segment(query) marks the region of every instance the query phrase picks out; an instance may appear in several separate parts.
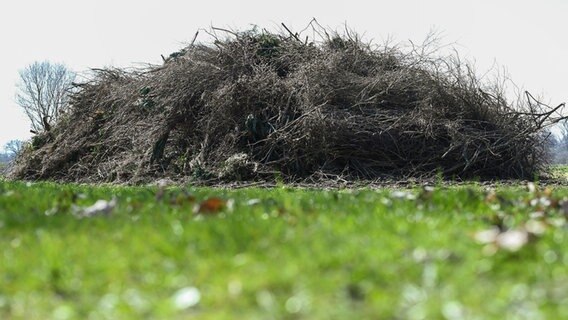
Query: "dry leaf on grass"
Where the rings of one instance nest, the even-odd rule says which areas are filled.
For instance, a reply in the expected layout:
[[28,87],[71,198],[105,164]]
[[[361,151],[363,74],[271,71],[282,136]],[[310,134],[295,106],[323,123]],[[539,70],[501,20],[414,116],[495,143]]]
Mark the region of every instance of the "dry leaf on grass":
[[487,244],[495,242],[500,233],[500,232],[499,228],[495,227],[492,228],[476,232],[473,237],[478,243],[483,244]]
[[116,206],[117,202],[116,198],[113,197],[111,201],[102,200],[97,200],[93,205],[86,207],[81,207],[73,205],[72,210],[75,216],[80,217],[91,217],[99,215],[107,215],[111,214],[113,210]]
[[248,199],[250,200],[246,201],[246,205],[249,206],[254,206],[262,203],[262,200],[257,198],[252,198],[254,199]]
[[514,229],[510,230],[500,233],[497,237],[495,243],[498,247],[506,250],[512,252],[518,251],[523,247],[529,242],[529,233],[524,229]]
[[515,229],[504,231],[499,230],[499,228],[494,227],[490,229],[480,231],[474,234],[474,238],[478,243],[486,245],[484,252],[494,254],[499,248],[510,252],[514,252],[518,251],[528,243],[530,239],[530,235],[528,231],[524,229]]
[[194,207],[193,212],[196,214],[208,214],[217,213],[224,209],[227,205],[227,201],[223,199],[216,197],[212,197],[205,200],[198,204]]
[[487,252],[495,253],[494,252],[499,249],[503,249],[507,251],[514,252],[518,251],[532,240],[534,240],[543,235],[548,227],[547,223],[540,220],[531,219],[525,223],[522,227],[514,229],[503,230],[496,226],[492,227],[492,228],[476,232],[473,237],[478,243],[490,246],[494,248],[494,250],[488,250]]
[[190,308],[196,306],[200,302],[201,298],[201,293],[197,288],[193,287],[186,287],[179,290],[173,295],[172,300],[174,305],[176,309],[182,310]]

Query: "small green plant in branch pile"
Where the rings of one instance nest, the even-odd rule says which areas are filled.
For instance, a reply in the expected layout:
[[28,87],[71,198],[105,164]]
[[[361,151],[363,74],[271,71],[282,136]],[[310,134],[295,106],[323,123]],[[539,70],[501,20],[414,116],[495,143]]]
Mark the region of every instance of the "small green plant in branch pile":
[[214,177],[214,175],[208,170],[201,165],[199,164],[198,164],[193,167],[191,171],[191,175],[193,179],[198,181],[201,180],[208,180]]
[[282,77],[286,76],[288,72],[287,66],[281,61],[279,59],[284,52],[285,48],[282,48],[283,41],[281,35],[274,34],[264,30],[260,33],[257,28],[253,28],[252,30],[243,32],[237,35],[241,40],[246,42],[250,41],[256,47],[255,56],[262,62],[273,66],[277,72],[278,75]]
[[41,133],[34,135],[31,140],[31,144],[34,150],[36,150],[42,147],[47,143],[48,143],[50,139],[50,135],[46,132],[41,132]]
[[329,47],[335,50],[345,50],[349,48],[353,43],[348,40],[349,39],[344,39],[338,36],[334,36],[328,43]]
[[155,102],[149,95],[152,89],[148,87],[144,87],[139,90],[140,94],[140,98],[138,100],[138,105],[142,108],[146,110],[151,109],[155,106]]
[[280,47],[281,41],[277,36],[267,33],[263,33],[256,36],[255,39],[259,45],[259,49],[257,51],[257,55],[264,58],[270,60],[270,59],[278,56]]
[[187,52],[187,50],[183,49],[172,53],[169,55],[169,59],[175,59],[184,56]]

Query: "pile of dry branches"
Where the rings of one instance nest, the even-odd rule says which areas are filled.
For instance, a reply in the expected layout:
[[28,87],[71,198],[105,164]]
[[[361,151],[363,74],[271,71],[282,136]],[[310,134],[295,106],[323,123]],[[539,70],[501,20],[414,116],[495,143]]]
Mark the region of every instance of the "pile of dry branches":
[[528,94],[514,103],[507,102],[501,85],[482,83],[469,66],[456,55],[442,57],[427,52],[424,47],[415,47],[408,50],[365,43],[351,32],[339,33],[329,31],[312,22],[308,37],[284,27],[281,32],[256,31],[235,32],[213,28],[207,33],[214,39],[208,44],[194,43],[166,58],[163,65],[132,71],[113,69],[96,70],[90,81],[80,84],[72,97],[71,108],[52,130],[38,135],[19,161],[12,176],[18,178],[94,182],[141,182],[158,177],[239,180],[265,179],[279,175],[286,179],[302,178],[316,173],[323,177],[340,175],[355,178],[419,176],[436,172],[455,177],[508,178],[532,178],[542,169],[546,159],[545,128],[559,119],[554,117],[562,106],[551,108],[539,102]]

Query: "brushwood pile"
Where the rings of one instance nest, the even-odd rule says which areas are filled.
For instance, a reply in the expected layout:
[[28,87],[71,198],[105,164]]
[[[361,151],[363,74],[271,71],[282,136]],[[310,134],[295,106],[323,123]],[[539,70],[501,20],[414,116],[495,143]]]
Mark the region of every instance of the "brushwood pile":
[[340,34],[313,28],[317,39],[290,32],[247,31],[237,32],[216,30],[210,42],[192,44],[164,59],[163,64],[134,70],[111,68],[94,70],[88,80],[77,84],[72,93],[70,106],[49,131],[37,134],[16,162],[11,175],[17,179],[83,182],[146,182],[160,178],[226,181],[249,181],[279,178],[291,181],[308,177],[368,179],[387,177],[418,177],[434,173],[458,178],[534,178],[546,165],[545,128],[551,121],[551,112],[527,94],[527,99],[508,102],[499,84],[483,83],[469,66],[455,56],[440,57],[418,47],[407,50],[363,42],[358,36],[348,32]]

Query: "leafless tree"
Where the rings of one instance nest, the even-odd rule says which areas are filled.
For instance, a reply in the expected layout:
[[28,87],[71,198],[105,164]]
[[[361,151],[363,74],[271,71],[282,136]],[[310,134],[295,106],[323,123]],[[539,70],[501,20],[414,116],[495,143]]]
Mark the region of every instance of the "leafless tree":
[[557,139],[558,143],[559,146],[563,149],[564,149],[568,150],[568,120],[566,120],[561,122],[559,126],[560,132],[560,133]]
[[75,74],[62,64],[53,64],[47,61],[42,62],[35,62],[24,69],[20,71],[20,80],[17,85],[18,91],[16,97],[16,101],[23,109],[30,120],[33,133],[50,130],[50,125],[55,121],[68,105],[68,93],[75,78]]
[[568,164],[568,120],[563,120],[557,124],[556,128],[557,128],[556,134],[550,136],[549,140],[550,142],[550,154],[552,162],[556,164]]
[[18,155],[22,149],[23,147],[23,141],[19,140],[10,140],[10,141],[6,143],[5,148],[4,146],[5,149],[11,157],[14,157]]

